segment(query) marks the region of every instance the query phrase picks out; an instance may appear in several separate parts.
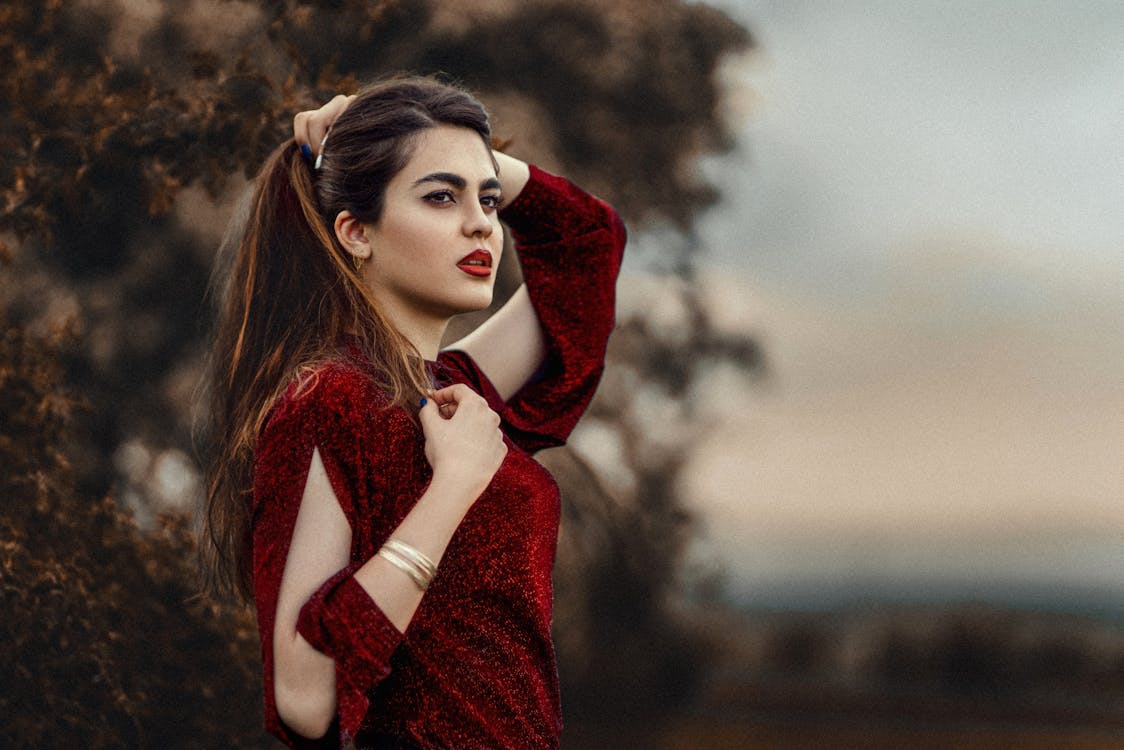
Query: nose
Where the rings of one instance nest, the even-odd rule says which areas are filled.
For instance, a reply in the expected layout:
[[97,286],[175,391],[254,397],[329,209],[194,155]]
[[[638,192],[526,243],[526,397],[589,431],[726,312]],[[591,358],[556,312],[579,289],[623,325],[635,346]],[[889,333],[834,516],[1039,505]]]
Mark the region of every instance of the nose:
[[494,225],[489,215],[479,203],[469,203],[464,220],[464,232],[466,236],[477,237],[490,237],[494,230]]

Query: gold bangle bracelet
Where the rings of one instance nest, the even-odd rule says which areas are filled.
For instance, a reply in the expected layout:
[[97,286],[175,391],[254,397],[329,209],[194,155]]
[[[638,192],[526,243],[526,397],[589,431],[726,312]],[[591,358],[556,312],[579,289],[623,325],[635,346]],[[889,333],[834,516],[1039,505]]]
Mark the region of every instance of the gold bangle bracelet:
[[390,549],[384,546],[377,551],[376,555],[382,557],[409,577],[420,590],[425,591],[427,590],[430,580],[421,570],[409,561]]
[[425,575],[428,580],[432,580],[436,574],[436,566],[430,558],[413,546],[394,538],[389,538],[383,546],[398,554],[414,565]]

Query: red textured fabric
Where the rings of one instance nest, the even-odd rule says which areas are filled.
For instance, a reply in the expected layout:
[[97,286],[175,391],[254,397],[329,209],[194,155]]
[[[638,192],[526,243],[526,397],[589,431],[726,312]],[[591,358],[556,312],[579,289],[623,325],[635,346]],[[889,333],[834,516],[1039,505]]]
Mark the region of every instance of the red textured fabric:
[[[419,426],[374,384],[372,364],[352,344],[342,344],[339,357],[288,388],[271,413],[256,446],[252,520],[254,585],[263,659],[266,727],[293,748],[342,747],[353,738],[359,750],[386,736],[416,748],[557,748],[561,727],[556,665],[551,637],[553,567],[559,520],[559,493],[551,476],[529,454],[564,442],[591,399],[602,371],[607,341],[614,323],[614,290],[625,240],[624,226],[610,207],[564,180],[532,167],[530,182],[501,215],[515,239],[528,290],[546,336],[547,358],[534,379],[504,404],[488,378],[465,352],[443,351],[431,366],[437,384],[467,383],[499,413],[510,450],[491,483],[468,512],[442,558],[436,576],[405,633],[399,633],[351,575],[379,549],[425,490],[431,475]],[[291,732],[278,718],[273,697],[272,632],[282,574],[314,447],[318,448],[330,481],[352,529],[351,564],[327,580],[302,608],[297,629],[314,647],[335,659],[338,705],[336,722],[327,736],[314,742]]]

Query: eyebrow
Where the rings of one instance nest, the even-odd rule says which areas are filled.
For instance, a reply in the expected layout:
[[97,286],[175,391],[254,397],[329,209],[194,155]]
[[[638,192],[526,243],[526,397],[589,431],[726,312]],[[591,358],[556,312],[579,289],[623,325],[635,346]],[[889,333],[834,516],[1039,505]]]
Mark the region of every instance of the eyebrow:
[[[417,180],[414,184],[415,187],[426,183],[438,183],[447,184],[452,186],[459,190],[464,190],[467,186],[467,181],[462,177],[454,173],[442,172],[437,172],[425,176]],[[480,185],[480,190],[501,189],[501,184],[498,178],[492,177],[482,181]]]

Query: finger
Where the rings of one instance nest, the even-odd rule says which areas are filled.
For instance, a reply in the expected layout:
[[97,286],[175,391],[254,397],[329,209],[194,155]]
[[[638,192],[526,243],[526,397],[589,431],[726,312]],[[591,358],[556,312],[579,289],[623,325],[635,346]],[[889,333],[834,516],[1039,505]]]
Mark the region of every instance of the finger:
[[423,432],[427,433],[435,423],[435,421],[441,419],[437,402],[431,397],[422,400],[418,413]]
[[308,111],[302,111],[294,115],[293,126],[293,135],[294,139],[298,145],[309,145],[308,131],[309,121],[312,114]]
[[437,404],[439,414],[446,419],[450,419],[457,413],[459,405],[475,394],[463,384],[457,384],[438,390],[432,394],[432,398]]
[[470,418],[483,418],[485,413],[492,418],[494,424],[498,426],[500,418],[483,397],[465,384],[455,384],[441,389],[431,394],[431,398],[438,402],[440,414],[449,420],[463,409],[468,414]]
[[458,383],[439,389],[432,394],[432,398],[440,404],[445,404],[449,403],[460,404],[475,398],[480,398],[478,394],[466,385],[462,383]]
[[310,117],[310,113],[306,111],[297,113],[294,117],[293,130],[294,128],[294,140],[300,149],[303,156],[307,159],[312,159],[312,152],[308,138],[308,128]]
[[309,124],[309,143],[313,145],[314,152],[318,155],[322,153],[326,139],[332,125],[345,110],[355,96],[337,95],[317,110],[311,113]]

